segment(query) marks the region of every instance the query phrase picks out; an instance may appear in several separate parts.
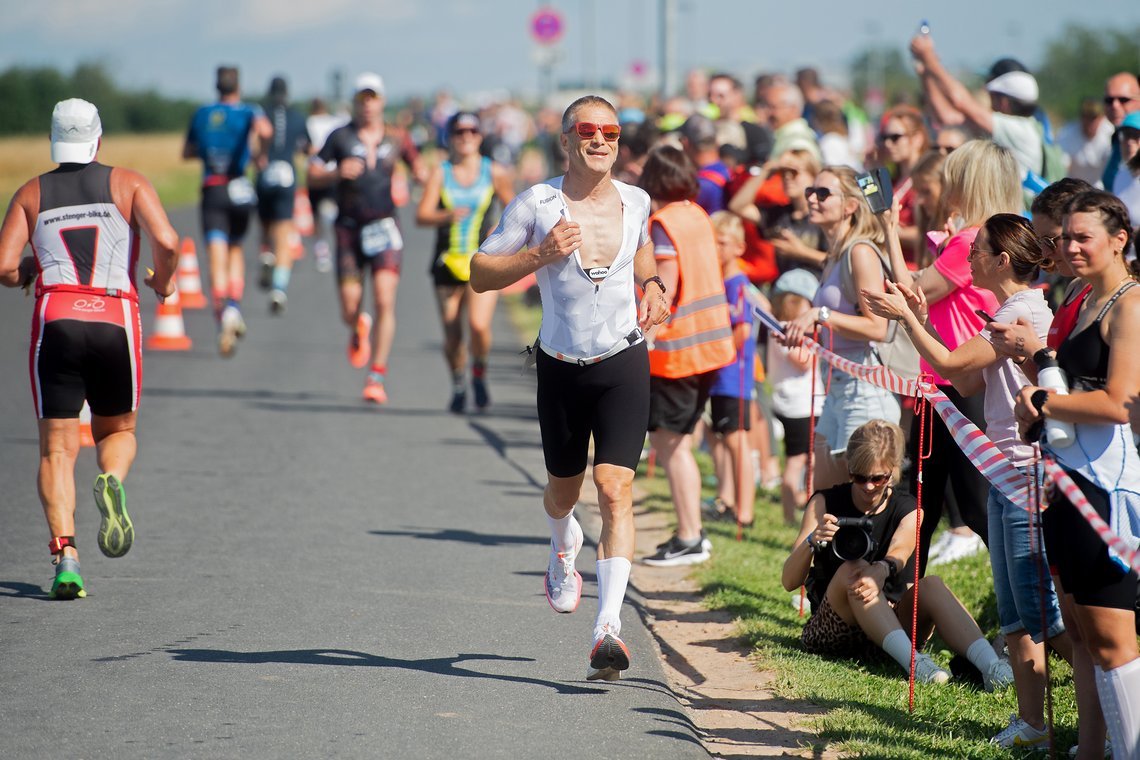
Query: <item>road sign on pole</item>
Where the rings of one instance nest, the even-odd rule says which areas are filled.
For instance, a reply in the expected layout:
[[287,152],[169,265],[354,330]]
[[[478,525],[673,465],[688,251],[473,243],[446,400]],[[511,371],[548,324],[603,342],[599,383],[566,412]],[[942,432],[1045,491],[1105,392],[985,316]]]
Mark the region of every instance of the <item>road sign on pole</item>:
[[564,25],[562,15],[555,8],[548,6],[542,6],[532,16],[530,20],[530,28],[532,36],[538,44],[549,45],[556,44],[561,38],[564,32]]

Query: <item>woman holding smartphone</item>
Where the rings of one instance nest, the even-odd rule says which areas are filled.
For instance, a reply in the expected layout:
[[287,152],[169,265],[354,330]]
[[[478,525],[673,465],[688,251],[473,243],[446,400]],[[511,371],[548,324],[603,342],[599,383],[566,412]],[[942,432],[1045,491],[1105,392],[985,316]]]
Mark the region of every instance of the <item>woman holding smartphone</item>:
[[[1044,418],[1074,423],[1077,437],[1071,445],[1049,451],[1113,531],[1135,549],[1140,542],[1140,460],[1129,427],[1128,405],[1140,383],[1140,291],[1124,255],[1132,236],[1131,220],[1122,201],[1107,192],[1093,190],[1076,196],[1066,208],[1060,245],[1075,274],[1092,287],[1080,310],[1075,327],[1055,352],[1055,360],[1069,379],[1070,391],[1067,395],[1028,384],[1018,393],[1015,411],[1023,430]],[[1137,575],[1103,541],[1058,488],[1044,516],[1046,549],[1058,570],[1064,592],[1071,595],[1082,640],[1092,660],[1100,704],[1115,758],[1140,757],[1140,660],[1136,632]],[[1099,756],[1099,740],[1090,742],[1082,730],[1079,758]],[[1080,723],[1098,721],[1081,702]],[[1038,365],[1047,357],[1038,353]]]
[[[1043,745],[1049,739],[1044,716],[1046,637],[1055,650],[1071,662],[1071,649],[1044,557],[1039,555],[1028,512],[991,485],[987,504],[989,547],[1000,627],[1008,646],[1018,698],[1018,713],[991,741],[1003,747]],[[921,356],[941,375],[948,378],[965,397],[984,387],[984,411],[987,435],[1014,466],[1022,470],[1028,483],[1034,459],[1033,448],[1021,440],[1014,412],[1014,396],[1028,381],[1015,360],[995,352],[986,329],[950,351],[927,321],[927,308],[922,298],[905,285],[889,283],[884,294],[864,294],[872,312],[889,319],[902,320]],[[998,214],[987,219],[975,237],[967,258],[974,284],[991,292],[1000,305],[994,314],[983,317],[990,323],[1009,323],[1021,319],[1043,340],[1053,317],[1042,291],[1033,287],[1045,259],[1031,223],[1016,214]]]

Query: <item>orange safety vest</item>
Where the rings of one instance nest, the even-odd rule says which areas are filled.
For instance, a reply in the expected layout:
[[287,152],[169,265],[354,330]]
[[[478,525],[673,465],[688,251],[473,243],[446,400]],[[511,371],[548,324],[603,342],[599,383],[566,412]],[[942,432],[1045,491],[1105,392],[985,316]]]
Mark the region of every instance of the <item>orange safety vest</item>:
[[650,217],[649,224],[658,223],[670,239],[677,253],[679,276],[678,290],[670,318],[660,327],[649,355],[651,375],[673,379],[689,377],[711,371],[732,363],[736,356],[729,311],[725,294],[722,271],[719,263],[714,229],[707,214],[695,203],[684,201],[669,204]]

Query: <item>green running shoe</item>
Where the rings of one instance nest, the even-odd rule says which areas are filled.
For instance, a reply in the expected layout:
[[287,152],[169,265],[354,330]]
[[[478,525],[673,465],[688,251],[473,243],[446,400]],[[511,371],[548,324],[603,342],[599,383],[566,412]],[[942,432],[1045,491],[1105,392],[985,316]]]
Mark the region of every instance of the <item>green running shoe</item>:
[[101,474],[96,478],[94,490],[95,502],[102,516],[98,536],[98,544],[101,551],[108,557],[115,558],[125,555],[129,550],[133,542],[133,525],[127,512],[125,492],[122,485],[113,474]]
[[67,557],[62,557],[57,565],[56,573],[49,596],[53,599],[60,600],[69,600],[85,597],[84,582],[79,572],[80,568],[78,560]]

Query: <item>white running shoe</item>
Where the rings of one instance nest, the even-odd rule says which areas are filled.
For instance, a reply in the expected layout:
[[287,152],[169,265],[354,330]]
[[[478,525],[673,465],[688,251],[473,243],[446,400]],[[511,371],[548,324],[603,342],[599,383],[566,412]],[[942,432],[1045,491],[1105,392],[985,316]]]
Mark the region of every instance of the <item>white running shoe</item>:
[[1008,726],[990,739],[990,743],[1005,748],[1033,747],[1046,748],[1048,741],[1048,729],[1036,729],[1015,714],[1011,715]]
[[220,329],[218,339],[219,352],[224,358],[232,356],[236,348],[236,340],[244,334],[246,330],[244,321],[241,316],[239,309],[232,305],[227,305],[222,312],[220,320]]
[[580,601],[583,583],[581,575],[575,570],[575,560],[583,545],[583,535],[581,527],[575,518],[571,517],[570,527],[574,538],[574,546],[568,551],[558,553],[552,540],[548,569],[544,578],[545,595],[550,605],[558,613],[571,613],[575,611]]
[[998,659],[992,663],[983,673],[983,681],[984,687],[987,692],[992,692],[1004,689],[1013,684],[1014,680],[1014,675],[1008,660],[1002,659]]
[[944,530],[939,534],[937,538],[932,541],[928,551],[928,563],[933,563],[935,559],[939,557],[943,551],[945,551],[955,534],[949,530]]
[[595,632],[594,642],[589,658],[590,662],[587,672],[587,680],[596,680],[615,681],[619,680],[621,671],[628,669],[630,664],[630,654],[628,649],[616,633],[612,633],[609,625],[605,625],[599,630]]
[[968,536],[950,533],[951,537],[943,551],[934,559],[928,560],[928,566],[935,566],[949,563],[979,553],[985,549],[985,545],[980,536],[972,533]]
[[929,655],[920,652],[916,654],[915,665],[915,681],[918,683],[932,683],[945,684],[950,680],[951,674],[947,671],[939,666]]

